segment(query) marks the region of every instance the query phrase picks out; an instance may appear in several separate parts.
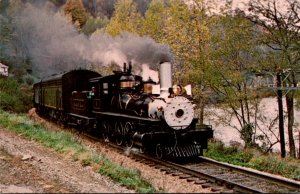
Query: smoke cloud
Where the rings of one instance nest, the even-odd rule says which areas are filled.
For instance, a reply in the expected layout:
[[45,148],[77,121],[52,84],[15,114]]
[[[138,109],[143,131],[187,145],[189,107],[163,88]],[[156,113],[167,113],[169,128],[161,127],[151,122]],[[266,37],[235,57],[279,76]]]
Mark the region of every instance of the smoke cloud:
[[26,55],[31,59],[33,65],[33,69],[41,77],[78,68],[88,68],[91,64],[105,66],[115,63],[122,66],[124,62],[132,61],[135,68],[142,69],[142,64],[148,64],[151,68],[155,68],[162,61],[170,61],[172,57],[168,46],[159,44],[149,37],[139,37],[129,33],[125,33],[117,37],[113,37],[104,33],[97,33],[89,37],[79,32],[63,14],[57,11],[51,6],[36,7],[28,2],[23,9],[17,16],[15,20],[15,27],[18,38],[19,46]]
[[151,70],[148,65],[144,64],[142,66],[142,70],[141,75],[144,81],[150,80],[148,79],[151,78],[154,82],[158,82],[159,80],[159,75],[158,71]]

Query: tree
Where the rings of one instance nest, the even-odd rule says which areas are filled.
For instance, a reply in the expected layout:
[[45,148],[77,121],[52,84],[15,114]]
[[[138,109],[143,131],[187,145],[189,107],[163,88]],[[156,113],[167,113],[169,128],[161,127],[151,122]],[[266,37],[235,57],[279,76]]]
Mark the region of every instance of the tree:
[[[255,118],[251,117],[256,110],[258,101],[256,93],[250,89],[250,83],[251,69],[256,68],[254,62],[257,51],[255,46],[256,32],[253,24],[237,13],[235,13],[225,7],[225,8],[221,15],[217,15],[213,17],[213,24],[210,29],[213,29],[211,65],[207,75],[210,85],[214,92],[223,102],[223,111],[227,110],[227,114],[234,116],[239,121],[239,126],[232,126],[229,120],[227,123],[239,131],[242,140],[244,140],[246,146],[251,146],[255,145],[255,138],[254,130],[256,126]],[[223,118],[224,122],[226,119],[232,117]]]
[[[279,54],[282,64],[276,69],[271,69],[279,75],[283,73],[285,69],[290,69],[291,76],[288,77],[288,85],[296,87],[295,71],[298,71],[300,62],[300,28],[299,23],[300,19],[299,15],[300,7],[300,2],[296,0],[286,0],[282,1],[270,0],[251,0],[249,3],[249,12],[246,17],[251,21],[262,28],[265,32],[263,37],[261,38],[260,42],[270,48],[275,52]],[[288,128],[289,140],[290,154],[292,157],[296,157],[296,152],[293,134],[294,116],[294,93],[292,90],[286,97],[287,108],[288,112]],[[281,141],[282,151],[282,157],[285,157],[285,150],[284,146],[285,142]],[[279,133],[283,135],[283,126]],[[287,9],[280,9],[284,7]]]
[[86,22],[88,18],[87,14],[81,0],[67,0],[66,4],[64,6],[64,12],[71,17],[72,22],[79,25],[78,27],[81,29],[84,25]]
[[24,3],[21,1],[12,1],[2,0],[0,3],[1,14],[0,17],[0,51],[1,49],[0,55],[2,62],[6,62],[10,67],[10,72],[13,73],[15,69],[20,68],[29,68],[28,57],[23,49],[24,44],[20,46],[20,40],[25,38],[23,36],[17,33],[17,29],[15,23],[17,14],[21,12],[22,8],[24,7]]
[[96,31],[98,29],[100,29],[105,28],[108,23],[109,23],[109,19],[105,16],[101,17],[103,18],[96,17],[98,18],[95,18],[91,16],[89,16],[85,24],[82,28],[82,32],[86,34],[86,35],[90,35]]
[[0,62],[2,59],[2,61],[6,58],[6,54],[5,53],[13,37],[13,32],[12,25],[10,25],[9,19],[4,17],[0,15]]
[[167,19],[165,11],[166,9],[165,4],[160,0],[153,0],[150,4],[145,14],[144,20],[142,22],[142,26],[140,34],[149,36],[155,40],[158,41],[162,41],[164,36],[165,35],[163,30],[161,30],[165,27],[165,23]]
[[114,14],[106,28],[106,32],[113,36],[116,36],[126,31],[126,32],[137,33],[139,28],[140,28],[142,16],[141,15],[138,11],[136,4],[131,0],[118,0],[115,5],[115,10]]
[[163,29],[165,36],[163,41],[169,44],[177,58],[182,60],[188,61],[185,63],[195,63],[200,61],[198,60],[204,60],[204,57],[200,55],[205,53],[204,51],[210,36],[209,30],[207,25],[208,19],[204,9],[202,0],[196,0],[192,2],[195,3],[189,6],[185,3],[179,0],[174,0],[170,6],[167,11],[167,20]]
[[209,48],[210,33],[208,27],[209,18],[206,14],[203,0],[197,0],[191,1],[191,4],[187,4],[180,0],[173,0],[167,9],[166,16],[165,27],[162,29],[164,34],[163,37],[162,42],[169,45],[174,55],[175,61],[175,80],[176,80],[182,83],[193,83],[194,97],[198,102],[200,111],[199,114],[200,123],[203,123],[203,112],[205,103],[205,99],[203,91],[205,87],[206,83],[203,78],[209,62],[208,57],[210,53]]
[[112,17],[114,10],[114,5],[116,1],[117,0],[87,0],[89,1],[84,0],[83,2],[84,6],[89,13],[94,17],[98,17],[103,18],[101,17],[106,17],[110,19]]

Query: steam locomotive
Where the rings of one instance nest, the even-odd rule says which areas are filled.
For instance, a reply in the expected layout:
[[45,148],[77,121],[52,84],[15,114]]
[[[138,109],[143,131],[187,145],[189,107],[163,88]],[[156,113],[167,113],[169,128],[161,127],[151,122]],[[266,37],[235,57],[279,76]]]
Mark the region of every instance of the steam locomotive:
[[103,76],[93,71],[80,69],[71,71],[61,74],[46,78],[37,83],[33,87],[34,93],[33,100],[37,113],[71,125],[76,125],[79,129],[102,136],[107,141],[113,141],[119,145],[123,145],[129,148],[136,147],[142,150],[155,155],[159,158],[172,158],[193,157],[198,156],[203,154],[203,150],[207,148],[208,139],[213,137],[213,131],[210,125],[199,125],[197,120],[194,116],[194,105],[192,100],[190,87],[172,86],[171,62],[165,62],[160,64],[160,83],[159,85],[150,79],[145,82],[141,76],[133,74],[131,64],[127,67],[125,63],[122,71],[116,71],[111,75],[107,76]]

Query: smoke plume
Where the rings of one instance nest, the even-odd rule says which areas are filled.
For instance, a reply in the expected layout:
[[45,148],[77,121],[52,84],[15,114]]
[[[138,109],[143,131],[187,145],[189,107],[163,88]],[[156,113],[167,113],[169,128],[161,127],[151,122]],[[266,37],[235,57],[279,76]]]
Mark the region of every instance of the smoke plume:
[[159,44],[149,37],[139,37],[129,33],[125,33],[117,37],[113,37],[102,32],[96,33],[89,37],[79,32],[69,20],[61,13],[57,11],[51,6],[36,7],[28,2],[21,12],[17,16],[15,22],[15,27],[18,38],[19,46],[26,55],[30,58],[33,65],[33,70],[41,77],[78,68],[87,68],[90,64],[105,66],[115,63],[122,66],[124,62],[132,61],[135,66],[141,69],[141,64],[147,64],[152,68],[156,68],[156,65],[161,61],[171,60],[171,55],[168,46]]

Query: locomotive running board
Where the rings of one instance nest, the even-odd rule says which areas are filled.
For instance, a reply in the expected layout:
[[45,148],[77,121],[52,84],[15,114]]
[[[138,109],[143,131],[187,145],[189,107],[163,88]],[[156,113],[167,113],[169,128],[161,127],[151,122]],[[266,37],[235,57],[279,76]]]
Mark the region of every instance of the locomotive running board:
[[162,120],[157,119],[147,118],[145,118],[134,116],[123,114],[108,112],[102,112],[92,111],[93,113],[107,116],[111,116],[120,117],[134,119],[146,121],[156,122],[160,122]]
[[82,118],[88,120],[94,120],[97,118],[92,117],[88,117],[76,114],[72,113],[68,113],[68,115],[73,116],[78,118]]

